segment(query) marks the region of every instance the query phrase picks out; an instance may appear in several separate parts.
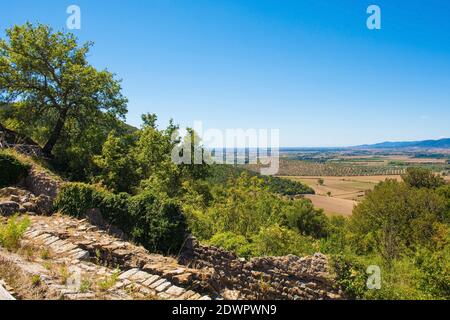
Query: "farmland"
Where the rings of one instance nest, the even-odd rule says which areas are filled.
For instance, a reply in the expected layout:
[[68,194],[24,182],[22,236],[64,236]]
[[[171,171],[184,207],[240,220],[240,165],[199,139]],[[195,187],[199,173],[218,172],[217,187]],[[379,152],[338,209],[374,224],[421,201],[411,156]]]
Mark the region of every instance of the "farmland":
[[[290,150],[281,152],[280,166],[278,176],[287,179],[300,182],[314,189],[315,195],[304,196],[312,201],[315,207],[323,209],[327,214],[351,215],[354,206],[363,199],[367,191],[373,189],[378,183],[387,179],[401,180],[401,176],[408,167],[424,167],[444,176],[446,180],[450,180],[450,166],[449,162],[450,154],[448,150],[433,151],[425,150],[366,150],[344,149],[321,149],[317,150]],[[249,166],[254,170],[258,168],[257,166]]]

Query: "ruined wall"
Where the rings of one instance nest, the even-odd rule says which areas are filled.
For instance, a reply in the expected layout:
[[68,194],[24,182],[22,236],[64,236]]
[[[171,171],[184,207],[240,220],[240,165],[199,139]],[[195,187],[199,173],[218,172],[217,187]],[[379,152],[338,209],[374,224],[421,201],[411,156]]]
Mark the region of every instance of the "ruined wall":
[[63,182],[56,178],[50,176],[44,172],[38,170],[34,168],[30,169],[30,170],[25,182],[26,189],[36,195],[44,195],[49,197],[53,200],[55,199],[61,186]]
[[190,236],[179,259],[180,262],[193,268],[199,268],[206,267],[214,269],[215,277],[220,286],[223,298],[261,299],[342,299],[342,293],[336,287],[330,272],[327,259],[325,255],[317,253],[312,256],[302,258],[291,255],[280,257],[266,257],[254,258],[248,261],[237,258],[234,254],[221,249],[202,245],[194,238]]

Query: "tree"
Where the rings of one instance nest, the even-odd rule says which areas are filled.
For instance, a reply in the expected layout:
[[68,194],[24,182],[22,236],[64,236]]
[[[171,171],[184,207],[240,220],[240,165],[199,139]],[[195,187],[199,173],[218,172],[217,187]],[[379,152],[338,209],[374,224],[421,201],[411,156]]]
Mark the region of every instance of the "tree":
[[319,185],[324,185],[324,179],[323,178],[319,178],[317,181]]
[[[391,263],[393,259],[400,257],[402,253],[419,245],[429,247],[433,246],[433,238],[436,233],[436,226],[445,221],[445,204],[442,197],[433,190],[412,188],[405,183],[389,179],[377,185],[373,191],[367,193],[366,198],[355,207],[349,224],[350,230],[355,237],[355,243],[357,247],[367,251],[373,250],[378,251],[387,263]],[[367,246],[367,248],[360,247]]]
[[445,184],[445,180],[440,176],[436,175],[430,170],[425,168],[415,167],[411,167],[406,169],[406,174],[402,176],[405,183],[410,186],[416,188],[424,188],[435,189]]
[[130,152],[132,145],[132,141],[127,141],[126,137],[117,137],[114,132],[111,132],[104,144],[102,150],[102,155],[94,157],[94,163],[100,168],[101,172],[99,178],[104,185],[113,192],[123,192],[132,193],[134,187],[138,186],[139,176],[137,173],[137,164]]
[[6,31],[8,41],[0,40],[0,104],[6,104],[10,103],[25,111],[24,114],[33,115],[30,121],[37,122],[45,127],[46,138],[43,150],[49,156],[61,138],[67,123],[71,121],[82,126],[90,122],[106,113],[115,118],[123,118],[127,111],[126,105],[127,99],[122,96],[120,82],[114,79],[114,75],[106,70],[98,71],[88,63],[87,56],[92,43],[86,43],[80,47],[74,34],[59,32],[55,32],[48,26],[40,24],[35,27],[31,23],[20,26],[16,26]]

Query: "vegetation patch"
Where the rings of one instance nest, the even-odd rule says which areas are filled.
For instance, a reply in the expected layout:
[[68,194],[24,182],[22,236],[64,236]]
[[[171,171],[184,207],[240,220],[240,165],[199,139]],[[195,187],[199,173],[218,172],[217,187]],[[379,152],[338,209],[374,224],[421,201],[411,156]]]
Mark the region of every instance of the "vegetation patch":
[[24,217],[20,218],[16,215],[8,219],[7,224],[0,224],[0,245],[7,249],[7,250],[14,251],[18,250],[20,247],[20,240],[22,239],[23,235],[27,229],[30,225],[30,221],[28,217]]
[[3,152],[0,152],[0,188],[14,185],[18,183],[24,179],[27,175],[30,168],[30,166],[21,162],[16,158],[11,155],[7,154]]
[[178,204],[171,199],[158,196],[149,191],[133,196],[124,193],[114,194],[94,186],[80,183],[70,183],[63,186],[55,202],[56,208],[65,214],[79,217],[83,217],[88,209],[96,208],[100,210],[105,220],[114,225],[118,226],[135,241],[153,252],[172,253],[178,253],[183,243],[187,231],[184,217]]

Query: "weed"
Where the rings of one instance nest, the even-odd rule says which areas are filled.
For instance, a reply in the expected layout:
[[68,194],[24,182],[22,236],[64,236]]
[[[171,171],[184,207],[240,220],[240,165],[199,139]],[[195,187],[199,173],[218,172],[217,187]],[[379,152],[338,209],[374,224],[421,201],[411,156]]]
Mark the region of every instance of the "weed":
[[98,282],[99,289],[102,291],[106,291],[112,288],[117,282],[120,272],[118,269],[116,269],[111,276],[109,276]]
[[31,281],[32,285],[36,287],[40,285],[41,283],[41,277],[38,275],[34,275],[31,277]]
[[4,225],[0,225],[0,244],[8,250],[13,251],[17,251],[20,246],[20,241],[28,227],[30,226],[30,219],[26,216],[21,219],[16,215],[8,219],[8,222]]

